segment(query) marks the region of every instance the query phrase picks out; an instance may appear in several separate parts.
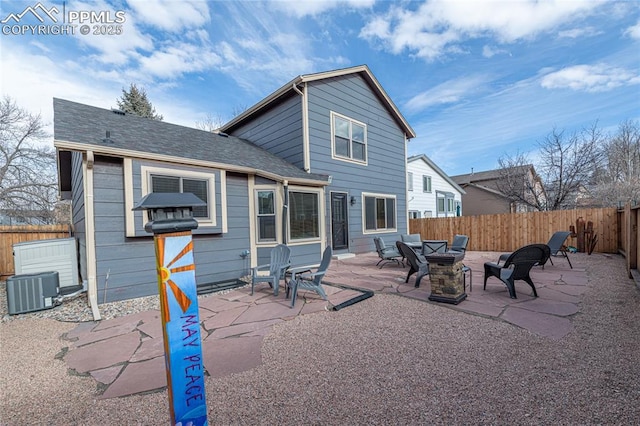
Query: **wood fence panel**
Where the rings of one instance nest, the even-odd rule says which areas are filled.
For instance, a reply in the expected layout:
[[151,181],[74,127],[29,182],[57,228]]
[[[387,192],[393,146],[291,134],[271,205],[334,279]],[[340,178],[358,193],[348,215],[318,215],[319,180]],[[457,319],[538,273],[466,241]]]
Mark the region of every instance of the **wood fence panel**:
[[[445,239],[451,242],[455,234],[464,234],[470,237],[468,249],[482,251],[512,251],[527,244],[538,242],[547,242],[554,232],[562,230],[568,230],[571,225],[575,226],[577,219],[581,217],[586,222],[593,221],[594,231],[598,236],[598,241],[594,251],[605,253],[618,253],[619,230],[618,215],[615,208],[606,208],[602,209],[584,209],[506,214],[498,214],[444,218],[433,218],[411,219],[409,223],[409,233],[420,233],[423,239]],[[576,246],[575,238],[569,237],[567,244]]]
[[22,226],[0,226],[0,278],[4,279],[9,276],[14,275],[13,245],[18,243],[37,240],[41,240],[63,238],[67,238],[71,236],[70,225],[24,225]]

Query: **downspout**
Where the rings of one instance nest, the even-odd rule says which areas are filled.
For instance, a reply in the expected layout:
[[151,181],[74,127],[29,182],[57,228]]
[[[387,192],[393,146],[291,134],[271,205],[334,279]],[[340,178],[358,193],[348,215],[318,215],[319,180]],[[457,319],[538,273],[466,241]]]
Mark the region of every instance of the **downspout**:
[[102,319],[98,308],[97,295],[97,270],[96,259],[95,236],[94,194],[94,156],[92,151],[87,151],[85,163],[85,233],[88,287],[88,299],[95,322]]
[[310,172],[310,160],[309,145],[308,114],[307,91],[307,87],[305,83],[302,91],[297,87],[296,83],[292,83],[292,89],[301,96],[302,116],[302,126],[303,148],[303,170],[308,173]]
[[282,240],[285,245],[288,243],[288,211],[289,197],[288,184],[288,180],[283,180],[284,196],[283,210],[282,225]]

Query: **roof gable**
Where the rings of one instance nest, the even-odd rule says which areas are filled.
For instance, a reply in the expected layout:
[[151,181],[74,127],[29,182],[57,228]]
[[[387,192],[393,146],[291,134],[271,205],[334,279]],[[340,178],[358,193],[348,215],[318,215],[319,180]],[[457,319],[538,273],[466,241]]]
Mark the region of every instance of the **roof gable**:
[[437,173],[447,182],[451,185],[462,194],[466,193],[462,187],[461,187],[442,170],[428,157],[424,154],[419,155],[412,156],[407,159],[408,164],[409,163],[417,161],[422,161],[430,167]]
[[298,92],[298,85],[310,82],[314,82],[352,74],[357,74],[366,81],[373,91],[390,113],[398,125],[409,138],[415,138],[416,134],[378,81],[366,65],[358,66],[336,70],[303,75],[298,76],[278,89],[262,100],[239,115],[223,126],[221,130],[225,132],[231,132],[253,117],[260,114],[274,104],[284,97],[290,96],[292,92]]

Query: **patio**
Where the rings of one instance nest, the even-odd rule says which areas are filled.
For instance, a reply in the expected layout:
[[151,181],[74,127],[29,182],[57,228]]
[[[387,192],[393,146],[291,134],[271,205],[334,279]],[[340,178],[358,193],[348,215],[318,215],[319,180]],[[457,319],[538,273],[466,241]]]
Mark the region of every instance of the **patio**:
[[[580,296],[586,289],[587,279],[584,267],[585,257],[581,255],[571,257],[575,267],[571,270],[565,260],[559,258],[544,268],[536,267],[532,273],[539,295],[538,299],[531,297],[529,287],[523,283],[517,283],[518,299],[510,299],[506,288],[498,279],[489,279],[486,291],[482,290],[484,261],[496,261],[500,253],[482,252],[468,252],[463,262],[472,269],[474,289],[467,288],[467,299],[456,305],[428,301],[431,283],[425,276],[419,289],[414,287],[415,277],[411,277],[408,284],[404,282],[408,268],[389,263],[381,269],[375,266],[378,259],[375,253],[360,254],[352,258],[332,261],[325,280],[329,303],[325,302],[314,292],[301,292],[293,310],[283,288],[277,298],[266,284],[257,286],[254,296],[250,295],[250,285],[219,294],[213,294],[200,297],[199,302],[204,364],[210,376],[214,378],[249,370],[262,364],[261,351],[264,338],[276,324],[292,320],[298,316],[335,309],[349,309],[348,305],[372,294],[393,294],[512,324],[547,338],[559,340],[572,330],[571,316],[578,312]],[[103,391],[100,398],[111,398],[157,390],[166,386],[160,316],[159,311],[148,311],[105,321],[82,323],[64,336],[69,341],[69,350],[64,357],[68,367],[82,374],[90,374],[99,384]]]

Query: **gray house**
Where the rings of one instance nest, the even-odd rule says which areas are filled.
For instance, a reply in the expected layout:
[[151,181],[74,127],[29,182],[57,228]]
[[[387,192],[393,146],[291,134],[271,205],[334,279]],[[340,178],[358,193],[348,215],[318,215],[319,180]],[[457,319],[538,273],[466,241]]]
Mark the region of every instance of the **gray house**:
[[317,264],[326,245],[332,245],[336,254],[373,251],[373,236],[382,235],[392,241],[407,230],[406,173],[406,142],[414,133],[366,65],[352,68],[297,77],[223,127],[222,132],[216,134],[54,98],[54,143],[58,152],[61,196],[72,200],[74,233],[80,245],[80,273],[87,282],[94,315],[99,318],[98,303],[156,294],[157,290],[153,241],[144,228],[148,215],[131,209],[145,195],[151,192],[193,192],[208,204],[194,212],[200,226],[194,232],[194,250],[197,286],[205,288],[235,284],[252,266],[267,262],[271,248],[280,242],[291,246],[293,265]]

